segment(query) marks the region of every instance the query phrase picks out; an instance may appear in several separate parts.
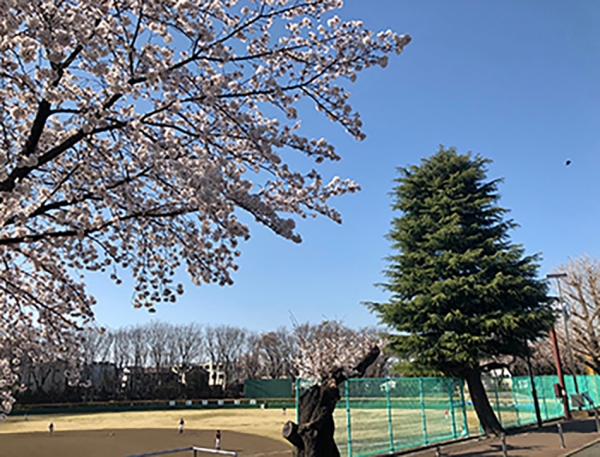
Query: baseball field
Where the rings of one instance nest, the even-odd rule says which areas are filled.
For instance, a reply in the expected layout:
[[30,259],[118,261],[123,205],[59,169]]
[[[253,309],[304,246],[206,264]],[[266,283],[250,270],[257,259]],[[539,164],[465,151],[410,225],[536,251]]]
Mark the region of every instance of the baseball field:
[[[288,410],[285,416],[280,409],[218,409],[212,410],[195,410],[46,415],[32,415],[26,419],[22,416],[9,416],[5,422],[0,424],[0,457],[123,457],[134,454],[193,446],[214,449],[216,429],[222,431],[221,450],[237,452],[240,457],[281,456],[291,456],[291,446],[281,438],[281,430],[286,421],[294,418],[294,410]],[[185,422],[184,432],[180,434],[177,427],[182,417]],[[169,455],[190,457],[193,453],[188,452]],[[53,434],[49,435],[48,426],[51,421],[54,426]]]
[[[0,425],[0,457],[120,457],[149,452],[193,446],[214,449],[216,429],[222,431],[222,450],[237,452],[240,457],[260,457],[264,455],[291,457],[291,447],[281,436],[282,426],[289,420],[295,420],[295,409],[288,409],[284,415],[281,409],[240,408],[179,410],[33,415],[26,418],[21,415],[13,415]],[[389,416],[386,409],[378,408],[359,408],[352,410],[351,424],[348,423],[345,409],[341,407],[335,410],[336,433],[335,437],[342,454],[347,452],[348,425],[351,425],[354,454],[366,454],[386,450],[392,438],[395,449],[421,445],[426,440],[430,442],[451,439],[454,432],[464,437],[464,419],[458,414],[454,424],[445,411],[437,408],[425,410],[394,408]],[[478,434],[478,427],[474,412],[467,411],[469,432]],[[178,425],[182,417],[185,422],[184,432],[179,434]],[[182,457],[192,457],[191,451],[187,452],[175,454]],[[52,434],[47,433],[50,421],[55,426]],[[503,420],[512,419],[503,411]],[[389,433],[390,425],[394,428],[393,437]]]

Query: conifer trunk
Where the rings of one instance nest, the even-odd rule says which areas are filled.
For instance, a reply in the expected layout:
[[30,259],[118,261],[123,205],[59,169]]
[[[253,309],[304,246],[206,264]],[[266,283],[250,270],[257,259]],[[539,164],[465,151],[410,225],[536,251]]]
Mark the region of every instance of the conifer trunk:
[[481,378],[481,372],[476,369],[466,371],[465,378],[467,383],[470,396],[475,410],[481,425],[486,435],[494,435],[498,436],[505,431],[504,430],[494,412],[492,408],[484,388]]

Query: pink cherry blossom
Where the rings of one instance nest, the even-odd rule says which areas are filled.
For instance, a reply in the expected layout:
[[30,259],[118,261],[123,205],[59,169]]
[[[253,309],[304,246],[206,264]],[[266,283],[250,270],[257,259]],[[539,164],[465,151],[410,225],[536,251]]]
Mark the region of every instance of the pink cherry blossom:
[[[364,68],[387,65],[388,54],[400,53],[411,37],[390,32],[372,33],[358,21],[344,22],[332,13],[343,5],[341,0],[196,1],[190,0],[74,0],[69,2],[14,0],[0,0],[0,231],[0,400],[4,411],[11,410],[11,389],[18,381],[18,366],[11,362],[17,349],[34,358],[75,360],[82,329],[92,324],[95,300],[87,293],[82,273],[98,271],[108,274],[118,284],[125,273],[136,279],[133,306],[153,310],[157,303],[174,301],[184,288],[172,280],[176,270],[184,266],[194,283],[231,284],[239,242],[250,237],[249,229],[236,215],[244,210],[281,237],[300,242],[293,218],[319,214],[340,223],[340,214],[328,204],[329,198],[357,191],[360,187],[350,179],[325,180],[315,168],[307,173],[291,169],[281,158],[294,152],[316,163],[340,160],[335,148],[325,140],[301,136],[299,100],[305,99],[358,140],[365,138],[359,114],[348,103],[347,87]],[[75,380],[76,368],[68,371]]]

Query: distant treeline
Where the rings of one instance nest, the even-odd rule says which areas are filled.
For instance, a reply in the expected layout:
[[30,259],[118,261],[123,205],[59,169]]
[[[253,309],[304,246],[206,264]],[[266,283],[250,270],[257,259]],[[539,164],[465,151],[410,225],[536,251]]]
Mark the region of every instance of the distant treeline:
[[[320,344],[329,327],[344,332],[345,339],[359,338],[366,333],[377,334],[377,329],[353,330],[336,321],[335,325],[311,324],[296,325],[292,330],[282,326],[273,331],[258,332],[227,325],[173,324],[157,321],[146,324],[105,330],[95,329],[86,332],[81,348],[78,374],[76,378],[64,376],[70,363],[61,360],[38,362],[26,359],[21,361],[20,374],[22,389],[17,395],[18,403],[44,403],[96,401],[242,397],[245,379],[268,378],[294,378],[298,377],[299,341],[315,340],[315,344]],[[389,376],[390,358],[385,352],[369,374],[374,377]]]

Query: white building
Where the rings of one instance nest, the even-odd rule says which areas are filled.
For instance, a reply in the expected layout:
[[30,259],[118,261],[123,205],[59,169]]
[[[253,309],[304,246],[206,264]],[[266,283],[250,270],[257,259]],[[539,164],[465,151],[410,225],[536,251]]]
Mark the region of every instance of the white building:
[[207,362],[199,365],[208,372],[208,386],[221,386],[224,388],[226,385],[226,378],[224,368],[224,364],[222,363]]

